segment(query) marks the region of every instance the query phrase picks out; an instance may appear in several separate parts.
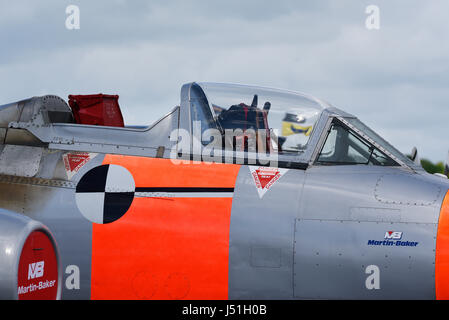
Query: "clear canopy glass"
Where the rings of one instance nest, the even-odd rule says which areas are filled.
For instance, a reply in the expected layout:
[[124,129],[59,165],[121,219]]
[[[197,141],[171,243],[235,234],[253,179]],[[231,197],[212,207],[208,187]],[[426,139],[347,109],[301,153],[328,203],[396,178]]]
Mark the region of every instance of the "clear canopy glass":
[[304,149],[315,125],[322,111],[330,105],[313,97],[297,92],[260,87],[243,85],[214,83],[198,83],[206,95],[212,115],[223,129],[269,129],[271,134],[277,136],[281,152],[296,152]]

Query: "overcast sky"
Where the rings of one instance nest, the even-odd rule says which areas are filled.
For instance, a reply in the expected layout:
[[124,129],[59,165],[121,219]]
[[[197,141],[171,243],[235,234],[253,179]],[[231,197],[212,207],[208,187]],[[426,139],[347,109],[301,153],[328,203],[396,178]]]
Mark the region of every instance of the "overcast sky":
[[[324,100],[339,108],[356,115],[404,153],[409,153],[413,146],[417,146],[420,156],[436,161],[446,160],[449,147],[449,0],[377,0],[243,1],[189,1],[118,1],[66,0],[12,1],[0,0],[0,105],[36,95],[55,94],[67,100],[68,94],[90,94],[95,93],[118,94],[126,124],[150,124],[179,103],[179,91],[182,84],[194,81],[230,82],[281,88],[308,93]],[[364,11],[369,4],[380,8],[380,30],[368,30],[364,22],[369,15]],[[66,29],[66,7],[73,4],[80,8],[80,30]]]

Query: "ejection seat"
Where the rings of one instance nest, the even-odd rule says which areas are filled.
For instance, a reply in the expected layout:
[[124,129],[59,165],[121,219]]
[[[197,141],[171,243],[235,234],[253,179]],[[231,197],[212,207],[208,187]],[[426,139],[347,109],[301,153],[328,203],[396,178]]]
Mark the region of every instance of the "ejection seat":
[[[232,136],[232,141],[227,141],[226,133],[224,136],[225,142],[225,146],[232,146],[232,149],[242,151],[248,151],[250,138],[251,139],[257,138],[253,141],[257,142],[255,146],[256,150],[263,145],[265,151],[270,150],[270,129],[268,123],[267,117],[271,106],[270,102],[266,102],[263,109],[257,108],[258,100],[258,96],[255,94],[251,105],[249,106],[244,103],[233,105],[228,109],[221,112],[217,120],[223,130],[234,130],[234,134]],[[265,130],[265,135],[261,134],[260,130]],[[241,133],[237,132],[238,128],[243,131]]]

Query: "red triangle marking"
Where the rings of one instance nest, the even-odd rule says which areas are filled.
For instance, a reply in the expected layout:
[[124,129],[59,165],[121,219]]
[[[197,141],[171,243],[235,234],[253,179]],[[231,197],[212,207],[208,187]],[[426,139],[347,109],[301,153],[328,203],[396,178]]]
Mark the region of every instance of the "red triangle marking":
[[67,157],[70,171],[74,171],[84,164],[89,158],[89,154],[87,153],[83,153],[85,154],[68,154]]
[[276,175],[280,172],[278,171],[262,169],[257,169],[256,172],[260,182],[262,190],[263,189],[264,189],[267,184],[276,177]]

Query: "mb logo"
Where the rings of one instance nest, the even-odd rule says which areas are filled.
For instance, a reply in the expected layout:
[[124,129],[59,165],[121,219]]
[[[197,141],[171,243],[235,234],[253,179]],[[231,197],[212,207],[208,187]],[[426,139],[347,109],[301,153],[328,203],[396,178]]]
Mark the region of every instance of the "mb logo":
[[402,232],[392,231],[387,231],[385,234],[385,239],[396,240],[400,240],[402,237]]
[[44,272],[44,261],[42,261],[38,262],[29,264],[28,279],[28,280],[38,278],[43,276]]

